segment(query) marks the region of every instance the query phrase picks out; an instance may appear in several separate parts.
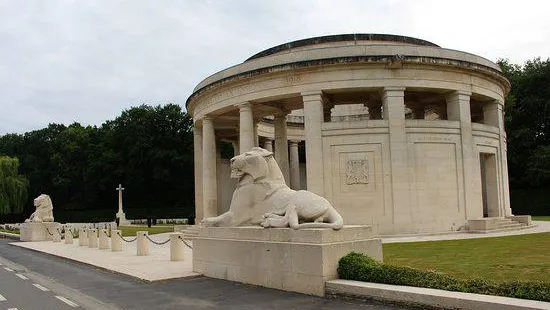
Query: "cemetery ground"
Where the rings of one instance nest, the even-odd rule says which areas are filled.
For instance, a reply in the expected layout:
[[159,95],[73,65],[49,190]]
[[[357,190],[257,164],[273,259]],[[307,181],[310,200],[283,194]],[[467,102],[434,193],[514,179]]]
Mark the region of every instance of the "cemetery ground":
[[384,262],[390,264],[428,270],[433,270],[461,278],[481,278],[498,282],[515,280],[524,281],[539,281],[550,283],[550,233],[537,233],[513,236],[454,240],[383,244]]

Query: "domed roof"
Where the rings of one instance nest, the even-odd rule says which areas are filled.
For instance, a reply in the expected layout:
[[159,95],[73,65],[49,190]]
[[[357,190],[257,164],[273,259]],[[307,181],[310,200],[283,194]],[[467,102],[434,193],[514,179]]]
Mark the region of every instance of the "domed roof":
[[293,49],[308,47],[315,45],[328,44],[348,43],[357,44],[357,42],[361,42],[361,44],[372,43],[374,44],[378,42],[407,44],[423,46],[441,47],[428,41],[411,37],[387,34],[340,34],[338,35],[332,35],[315,37],[289,42],[267,49],[256,54],[247,59],[245,62],[267,56],[276,54],[280,52],[287,52]]

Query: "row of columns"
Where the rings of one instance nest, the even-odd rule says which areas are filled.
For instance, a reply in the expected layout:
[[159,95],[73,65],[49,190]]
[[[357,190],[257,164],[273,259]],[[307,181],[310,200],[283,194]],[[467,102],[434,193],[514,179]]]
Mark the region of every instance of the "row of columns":
[[[406,136],[404,108],[405,87],[385,87],[382,93],[382,104],[368,108],[377,118],[383,115],[383,119],[388,120],[390,139],[389,143],[394,217],[398,213],[396,220],[409,221],[410,212],[399,212],[401,208],[409,209],[408,186],[410,181],[406,148]],[[307,169],[307,189],[321,196],[325,194],[322,134],[322,125],[327,119],[331,106],[321,91],[302,92],[304,116],[304,129]],[[211,118],[205,116],[202,120],[202,131],[195,127],[195,174],[197,215],[198,219],[217,215],[216,144],[214,125]],[[479,198],[474,196],[472,185],[467,180],[474,180],[474,155],[470,106],[470,92],[456,91],[447,96],[447,120],[460,122],[461,137],[462,165],[464,176],[464,196],[460,197],[462,206],[468,206],[465,211],[477,209],[469,207],[479,203]],[[280,111],[274,118],[275,142],[274,155],[288,184],[295,189],[299,188],[299,179],[298,144],[287,139],[286,111]],[[251,103],[247,102],[236,106],[239,110],[239,154],[248,151],[258,143],[257,132]],[[485,108],[485,124],[498,126],[500,134],[504,135],[501,104],[496,103]],[[500,146],[503,169],[506,169],[505,136],[502,136]],[[504,188],[504,204],[507,208],[506,213],[512,213],[509,209],[509,199]],[[273,145],[269,139],[263,145],[265,149],[273,151]],[[198,154],[197,148],[201,149],[203,154]],[[501,172],[507,179],[507,171]],[[467,218],[473,218],[467,214]]]

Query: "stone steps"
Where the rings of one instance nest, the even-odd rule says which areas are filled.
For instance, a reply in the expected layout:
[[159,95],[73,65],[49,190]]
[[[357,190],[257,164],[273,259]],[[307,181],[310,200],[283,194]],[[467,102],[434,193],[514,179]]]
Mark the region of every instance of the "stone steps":
[[472,220],[468,221],[468,231],[471,233],[485,233],[500,232],[516,230],[524,229],[533,227],[534,225],[516,220],[513,218],[484,218],[482,219]]

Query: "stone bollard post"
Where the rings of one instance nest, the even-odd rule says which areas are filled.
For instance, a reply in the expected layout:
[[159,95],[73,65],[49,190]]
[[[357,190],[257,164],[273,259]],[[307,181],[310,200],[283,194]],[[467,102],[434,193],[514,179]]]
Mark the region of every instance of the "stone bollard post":
[[61,242],[60,228],[58,227],[57,227],[53,229],[52,234],[52,241],[55,242]]
[[149,254],[149,243],[146,237],[147,235],[148,237],[148,232],[146,231],[138,231],[137,234],[137,256],[145,256]]
[[120,236],[122,234],[121,231],[122,230],[111,230],[111,251],[115,252],[122,251],[122,244],[123,240],[122,239]]
[[88,232],[88,247],[91,248],[97,248],[98,246],[98,242],[97,229],[89,229]]
[[87,246],[88,244],[88,230],[85,228],[81,228],[79,231],[79,246]]
[[73,244],[73,240],[72,229],[73,228],[67,227],[65,229],[65,244]]
[[109,236],[107,235],[108,231],[107,229],[101,229],[99,232],[99,248],[100,250],[105,249],[109,249]]
[[173,261],[180,261],[184,260],[184,254],[185,246],[182,239],[183,239],[183,233],[171,233],[170,236],[170,260]]

